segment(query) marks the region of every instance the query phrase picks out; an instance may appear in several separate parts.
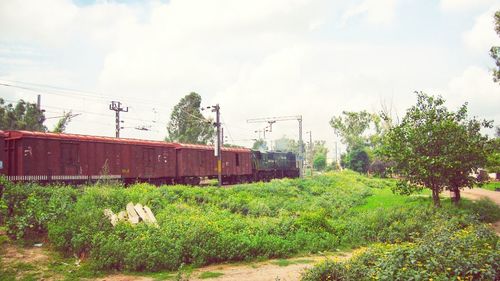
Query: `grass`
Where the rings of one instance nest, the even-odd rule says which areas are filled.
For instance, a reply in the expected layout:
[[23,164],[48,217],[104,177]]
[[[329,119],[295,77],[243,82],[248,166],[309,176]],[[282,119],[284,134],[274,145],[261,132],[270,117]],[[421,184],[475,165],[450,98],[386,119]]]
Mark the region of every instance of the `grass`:
[[[94,278],[116,270],[130,274],[150,277],[156,280],[174,279],[175,271],[187,273],[186,269],[214,263],[233,262],[245,263],[274,258],[273,263],[279,266],[313,262],[309,260],[289,260],[290,257],[333,251],[346,250],[379,242],[411,241],[426,226],[421,222],[430,219],[434,213],[428,190],[413,196],[394,195],[390,189],[395,186],[395,180],[370,178],[348,171],[331,173],[306,179],[276,180],[269,183],[257,183],[237,185],[229,188],[172,186],[157,187],[146,184],[137,184],[125,189],[117,186],[92,186],[77,190],[73,189],[26,186],[15,187],[6,190],[13,206],[17,206],[15,216],[8,219],[11,235],[24,235],[35,228],[48,235],[51,246],[59,251],[42,271],[43,275],[51,273],[69,280],[84,278]],[[104,208],[111,208],[115,213],[123,210],[128,202],[140,203],[151,207],[158,221],[157,228],[140,223],[134,226],[127,223],[121,223],[114,227],[102,216]],[[467,212],[476,209],[486,214],[491,207],[479,208],[473,203],[466,202],[460,211]],[[80,267],[74,265],[75,260],[62,257],[83,254],[88,258]],[[451,204],[443,207],[444,211],[452,213]],[[491,220],[491,215],[483,218]]]
[[290,260],[286,259],[278,259],[280,260],[273,261],[272,264],[277,265],[281,267],[285,267],[294,264],[306,264],[315,262],[313,260],[305,259]]
[[413,205],[417,205],[422,203],[422,201],[427,201],[429,193],[424,191],[424,192],[411,196],[398,195],[393,193],[391,189],[387,188],[375,188],[371,190],[372,195],[366,198],[364,204],[354,207],[353,210],[358,211],[365,211],[380,208],[393,208],[402,206]]
[[491,181],[486,183],[479,187],[481,188],[493,191],[496,191],[496,189],[500,189],[500,181]]
[[138,276],[150,277],[151,278],[155,281],[170,280],[174,278],[175,277],[175,273],[173,272],[126,272],[125,274],[129,275]]
[[205,279],[216,278],[221,276],[224,275],[223,273],[219,272],[204,271],[206,272],[202,272],[199,276],[200,279]]

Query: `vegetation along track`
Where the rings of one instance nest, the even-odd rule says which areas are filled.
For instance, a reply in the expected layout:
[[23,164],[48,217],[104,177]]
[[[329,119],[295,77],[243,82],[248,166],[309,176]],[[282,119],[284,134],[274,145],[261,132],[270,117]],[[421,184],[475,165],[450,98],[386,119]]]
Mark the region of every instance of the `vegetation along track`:
[[[190,278],[238,278],[243,275],[251,278],[253,273],[262,275],[252,280],[258,280],[267,274],[273,280],[295,280],[302,269],[310,267],[321,257],[318,253],[363,247],[375,243],[403,243],[419,239],[433,227],[456,213],[456,208],[446,203],[439,211],[430,207],[431,201],[425,196],[401,196],[392,194],[390,188],[394,186],[395,181],[364,177],[352,172],[340,172],[320,176],[310,179],[276,180],[269,183],[238,185],[231,188],[168,186],[158,188],[143,183],[126,189],[119,186],[94,186],[76,190],[69,187],[7,186],[2,200],[6,231],[13,241],[5,244],[21,243],[33,245],[32,241],[43,241],[42,252],[48,254],[48,260],[29,266],[19,263],[9,263],[8,258],[2,257],[0,275],[14,278],[31,274],[32,278],[73,279],[83,278],[123,280],[141,278],[163,279],[174,278],[179,267],[184,272],[191,272]],[[133,226],[123,222],[113,228],[103,214],[104,208],[110,208],[115,212],[121,211],[128,202],[140,203],[151,207],[158,220],[159,228],[141,224]],[[498,207],[487,202],[464,201],[459,211],[465,216],[476,213],[482,222],[494,222],[499,214]],[[29,253],[29,248],[21,247],[20,252]],[[251,263],[257,260],[267,260],[261,263]],[[120,275],[108,274],[120,270]],[[474,223],[464,219],[465,225]],[[284,260],[291,257],[300,258]]]

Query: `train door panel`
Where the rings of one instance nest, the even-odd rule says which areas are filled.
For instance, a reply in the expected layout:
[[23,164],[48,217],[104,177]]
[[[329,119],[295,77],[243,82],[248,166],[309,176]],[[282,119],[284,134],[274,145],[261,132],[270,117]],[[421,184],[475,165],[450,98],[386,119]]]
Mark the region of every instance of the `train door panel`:
[[144,174],[146,177],[150,177],[154,175],[154,149],[152,148],[143,148],[142,154],[142,158],[144,170]]
[[33,162],[35,158],[34,153],[34,140],[30,139],[24,139],[22,142],[21,150],[22,156],[22,160],[21,162],[23,163],[22,168],[22,175],[32,175],[33,173],[33,169],[36,168]]
[[61,168],[62,174],[67,175],[75,175],[79,173],[79,144],[71,143],[61,143]]
[[130,145],[121,145],[120,148],[120,173],[122,177],[127,178],[131,177],[131,151],[134,147]]

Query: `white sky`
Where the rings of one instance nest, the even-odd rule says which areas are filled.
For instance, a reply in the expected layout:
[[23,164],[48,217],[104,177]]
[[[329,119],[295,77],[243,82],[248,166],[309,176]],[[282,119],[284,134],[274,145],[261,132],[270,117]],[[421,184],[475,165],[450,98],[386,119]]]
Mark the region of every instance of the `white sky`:
[[[311,130],[315,139],[325,140],[331,151],[334,147],[335,135],[328,122],[333,115],[339,115],[343,110],[354,111],[362,110],[379,111],[381,102],[392,105],[394,111],[403,117],[405,109],[415,103],[414,90],[443,95],[452,109],[468,101],[471,115],[500,121],[500,85],[492,82],[490,70],[495,64],[488,54],[491,45],[500,45],[500,40],[493,30],[493,13],[500,8],[499,2],[489,0],[369,0],[347,1],[312,0],[259,0],[247,1],[225,0],[119,1],[77,1],[61,0],[27,1],[0,1],[0,82],[37,90],[0,86],[0,96],[11,102],[21,98],[34,102],[40,92],[47,117],[59,116],[64,109],[80,113],[67,128],[70,133],[114,136],[114,113],[107,108],[110,100],[119,100],[129,107],[129,112],[122,114],[125,128],[121,136],[148,139],[164,139],[170,111],[182,96],[194,91],[202,96],[204,105],[220,104],[228,142],[249,146],[257,135],[254,131],[262,128],[267,124],[247,124],[246,119],[273,116],[303,115],[305,132]],[[284,135],[297,139],[297,121],[275,123],[268,139],[275,139]],[[133,126],[151,126],[151,131],[137,131]],[[49,119],[47,123],[50,129],[57,119]]]

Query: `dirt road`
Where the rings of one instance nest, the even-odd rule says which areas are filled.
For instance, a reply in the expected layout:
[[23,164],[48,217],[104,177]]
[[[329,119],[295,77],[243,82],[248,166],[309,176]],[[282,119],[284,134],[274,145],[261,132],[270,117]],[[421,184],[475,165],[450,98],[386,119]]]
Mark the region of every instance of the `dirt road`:
[[500,205],[500,192],[496,191],[492,191],[480,188],[475,188],[471,189],[465,189],[461,191],[461,195],[466,198],[474,200],[478,200],[482,198],[488,198],[494,202],[498,205]]
[[[256,280],[263,281],[295,281],[300,280],[301,273],[306,269],[310,268],[319,262],[328,258],[340,260],[349,258],[352,253],[341,253],[333,255],[310,256],[290,259],[272,260],[247,264],[224,264],[214,265],[196,269],[187,276],[190,281],[198,281],[207,279],[217,281],[252,281]],[[128,281],[137,280],[146,281],[155,280],[155,278],[140,277],[134,276],[121,275],[113,275],[98,279],[100,281]]]

